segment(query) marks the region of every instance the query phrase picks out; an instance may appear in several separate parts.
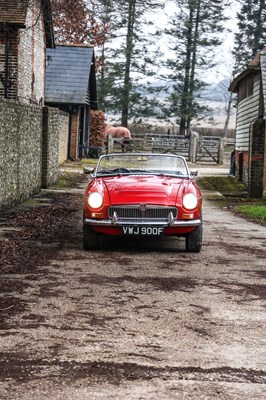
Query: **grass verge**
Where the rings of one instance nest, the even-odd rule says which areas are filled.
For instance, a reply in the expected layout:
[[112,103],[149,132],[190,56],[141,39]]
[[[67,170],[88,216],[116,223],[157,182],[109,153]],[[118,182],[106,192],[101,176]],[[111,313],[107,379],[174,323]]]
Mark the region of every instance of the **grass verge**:
[[246,219],[252,221],[261,225],[266,226],[266,199],[259,199],[249,198],[247,190],[244,184],[233,177],[229,176],[212,176],[208,177],[200,178],[197,181],[198,186],[203,190],[219,191],[223,196],[223,200],[215,200],[219,206],[226,208],[233,213]]

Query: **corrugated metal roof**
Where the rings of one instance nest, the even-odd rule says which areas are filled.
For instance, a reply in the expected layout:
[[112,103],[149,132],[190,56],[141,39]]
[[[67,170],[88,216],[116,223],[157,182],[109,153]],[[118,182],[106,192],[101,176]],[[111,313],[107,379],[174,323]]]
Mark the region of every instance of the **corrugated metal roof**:
[[88,104],[89,81],[90,77],[91,65],[94,59],[94,50],[92,47],[82,46],[58,46],[54,49],[47,49],[47,65],[46,76],[45,99],[45,103],[68,104]]
[[29,3],[29,0],[0,0],[0,23],[25,24],[27,11]]

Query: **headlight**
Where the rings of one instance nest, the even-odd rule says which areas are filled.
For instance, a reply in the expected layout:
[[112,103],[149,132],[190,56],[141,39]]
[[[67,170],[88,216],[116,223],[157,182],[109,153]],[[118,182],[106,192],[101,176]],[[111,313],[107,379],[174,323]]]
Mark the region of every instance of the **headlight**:
[[188,193],[184,195],[183,200],[183,207],[188,210],[192,210],[196,208],[198,204],[198,199],[196,195],[192,193]]
[[97,192],[92,192],[88,197],[88,204],[91,208],[96,209],[100,208],[102,206],[103,202],[103,195]]

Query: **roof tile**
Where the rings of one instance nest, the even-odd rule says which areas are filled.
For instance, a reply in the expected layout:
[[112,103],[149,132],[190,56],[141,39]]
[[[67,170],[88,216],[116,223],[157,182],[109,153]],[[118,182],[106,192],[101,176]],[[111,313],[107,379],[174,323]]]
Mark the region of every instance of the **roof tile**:
[[87,46],[70,46],[59,45],[54,49],[47,49],[47,63],[46,76],[45,99],[46,103],[67,104],[88,104],[88,96],[90,75],[94,54],[94,48]]
[[26,20],[26,16],[29,3],[29,0],[0,0],[0,23],[25,24]]

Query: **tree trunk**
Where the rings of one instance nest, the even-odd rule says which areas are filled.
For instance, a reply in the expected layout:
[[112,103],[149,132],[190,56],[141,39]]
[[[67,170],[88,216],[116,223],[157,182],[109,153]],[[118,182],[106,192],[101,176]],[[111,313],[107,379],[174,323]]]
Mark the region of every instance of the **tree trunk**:
[[197,59],[197,49],[199,30],[200,15],[201,7],[201,0],[198,0],[197,5],[197,10],[193,10],[192,12],[196,12],[196,17],[193,36],[192,45],[191,71],[190,73],[189,88],[188,102],[187,107],[188,107],[187,126],[188,131],[190,131],[191,115],[191,111],[193,108],[193,101],[195,89],[195,70]]
[[233,94],[231,91],[229,97],[228,102],[226,108],[226,118],[224,128],[224,137],[227,138],[229,123],[230,122],[231,110],[233,98]]
[[186,51],[185,72],[183,90],[181,95],[180,118],[180,135],[184,135],[186,131],[187,127],[187,117],[188,99],[190,80],[191,57],[192,41],[192,33],[193,15],[192,8],[190,8],[190,12],[189,21],[187,29],[187,38]]
[[122,92],[122,109],[121,126],[128,127],[129,96],[131,84],[130,81],[130,74],[131,60],[133,49],[133,38],[135,18],[136,8],[136,0],[130,0],[128,7],[128,23],[127,27],[126,50],[126,56],[125,69],[124,82]]

